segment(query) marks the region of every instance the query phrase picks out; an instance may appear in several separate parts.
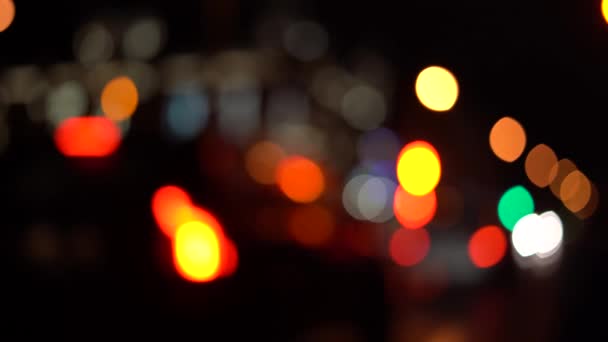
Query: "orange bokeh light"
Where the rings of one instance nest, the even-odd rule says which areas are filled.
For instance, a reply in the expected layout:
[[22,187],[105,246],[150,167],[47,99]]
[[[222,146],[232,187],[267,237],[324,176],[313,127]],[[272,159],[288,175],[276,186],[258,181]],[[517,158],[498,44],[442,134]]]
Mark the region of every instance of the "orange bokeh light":
[[215,279],[220,275],[221,269],[221,259],[220,250],[222,249],[220,238],[212,228],[207,224],[197,221],[192,221],[179,226],[175,233],[175,238],[173,242],[174,252],[174,262],[179,274],[184,278],[190,281],[197,282],[207,282]]
[[550,177],[552,180],[549,186],[550,190],[556,197],[561,199],[561,190],[563,182],[569,174],[577,170],[576,164],[569,159],[559,159],[558,163],[554,164],[550,171]]
[[180,225],[189,221],[188,216],[192,216],[192,204],[189,195],[182,189],[176,186],[168,185],[160,188],[155,192],[152,198],[152,212],[157,223],[160,228],[168,237],[173,238],[175,231]]
[[323,193],[325,186],[324,176],[320,167],[314,162],[309,159],[299,156],[293,156],[283,159],[278,165],[276,177],[278,185],[283,193],[294,202],[303,203],[309,203],[315,201]]
[[263,141],[254,145],[247,151],[245,159],[245,166],[248,173],[252,178],[252,179],[258,183],[267,185],[275,183],[276,170],[279,163],[285,156],[285,153],[282,148],[278,145],[269,141]]
[[544,144],[538,144],[528,152],[525,162],[525,168],[526,174],[532,183],[541,188],[549,186],[553,180],[551,176],[555,177],[557,175],[550,172],[553,166],[557,164],[558,160],[554,151],[548,146]]
[[396,189],[393,203],[393,207],[396,219],[406,228],[413,229],[421,228],[429,223],[435,215],[437,208],[437,200],[435,190],[423,196],[414,196],[407,192],[400,186]]
[[415,196],[423,196],[434,190],[438,184],[441,176],[441,164],[439,156],[436,150],[430,143],[423,141],[414,141],[406,145],[401,151],[398,158],[397,167],[397,177],[400,184],[404,190]]
[[64,155],[70,157],[103,157],[112,154],[119,146],[122,138],[119,128],[111,121],[102,117],[74,117],[64,120],[55,131],[54,137],[55,143],[59,151]]
[[522,125],[516,120],[510,117],[503,117],[495,123],[490,132],[489,138],[489,142],[491,149],[498,158],[506,162],[513,162],[519,158],[525,149],[526,143],[526,134]]
[[5,31],[12,23],[14,19],[15,15],[15,6],[13,0],[0,0],[0,32]]
[[502,228],[492,225],[488,225],[477,230],[471,237],[468,244],[468,251],[470,259],[475,266],[479,268],[489,268],[499,263],[505,256],[507,249],[507,238]]
[[290,233],[294,240],[303,245],[309,247],[319,247],[327,243],[331,238],[335,230],[335,222],[332,213],[324,207],[316,205],[308,205],[294,208],[289,217],[288,228]]
[[125,76],[121,76],[113,79],[107,83],[102,91],[101,98],[101,106],[106,117],[114,121],[122,121],[130,117],[136,110],[138,103],[138,92],[134,82],[129,78]]
[[179,187],[172,185],[166,185],[156,190],[152,198],[152,211],[156,222],[162,232],[171,239],[175,239],[178,228],[188,223],[194,222],[203,223],[211,229],[216,237],[219,245],[220,261],[218,276],[228,276],[234,273],[238,266],[238,251],[234,242],[227,237],[220,222],[213,214],[206,210],[193,204],[188,193]]
[[394,262],[402,266],[413,266],[421,262],[427,255],[430,249],[430,238],[428,233],[425,228],[413,230],[397,229],[393,234],[389,243],[389,253]]

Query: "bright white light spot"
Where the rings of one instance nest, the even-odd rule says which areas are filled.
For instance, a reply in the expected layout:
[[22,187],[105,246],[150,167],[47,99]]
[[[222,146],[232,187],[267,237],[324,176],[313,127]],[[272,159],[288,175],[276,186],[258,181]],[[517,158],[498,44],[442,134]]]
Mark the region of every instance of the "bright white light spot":
[[543,222],[542,227],[542,239],[540,239],[538,249],[536,255],[542,258],[548,257],[555,253],[562,243],[563,235],[563,225],[561,220],[557,214],[551,210],[540,215]]
[[522,217],[514,226],[511,237],[513,246],[518,254],[524,257],[527,257],[535,254],[538,250],[538,237],[542,221],[539,215],[534,213],[532,213]]
[[535,255],[541,258],[549,257],[560,247],[563,237],[563,227],[562,222],[557,214],[551,210],[540,215],[533,213],[527,215],[521,218],[515,225],[511,237],[512,243],[517,253],[523,257],[527,257]]

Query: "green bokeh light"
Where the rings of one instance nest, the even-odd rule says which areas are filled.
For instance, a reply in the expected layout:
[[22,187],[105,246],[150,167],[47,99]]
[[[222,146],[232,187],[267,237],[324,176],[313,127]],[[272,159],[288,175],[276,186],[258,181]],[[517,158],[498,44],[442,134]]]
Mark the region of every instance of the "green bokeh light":
[[535,207],[533,198],[527,189],[521,185],[517,185],[507,190],[502,196],[498,204],[498,216],[503,226],[510,231],[512,231],[516,223],[521,217],[534,212]]

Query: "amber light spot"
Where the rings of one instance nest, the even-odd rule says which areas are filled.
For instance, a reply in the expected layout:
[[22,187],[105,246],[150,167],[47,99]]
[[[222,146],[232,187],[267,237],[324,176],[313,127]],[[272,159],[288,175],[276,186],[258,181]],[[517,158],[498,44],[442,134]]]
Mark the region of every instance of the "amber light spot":
[[560,197],[563,203],[571,212],[576,213],[580,211],[587,206],[592,194],[592,187],[591,183],[584,173],[578,170],[575,170],[565,177],[560,188]]
[[245,159],[245,166],[248,173],[255,182],[267,185],[275,183],[275,176],[278,164],[285,156],[284,150],[278,145],[269,141],[263,141],[254,145],[247,151]]
[[471,237],[469,241],[468,248],[469,256],[473,264],[479,268],[489,268],[499,263],[505,256],[507,249],[507,239],[503,230],[496,226],[490,225],[478,229]]
[[[550,179],[552,180],[549,186],[551,191],[556,197],[561,199],[562,185],[567,176],[578,169],[575,163],[568,159],[562,159],[558,161],[558,163],[554,164],[550,171]],[[570,195],[570,192],[565,192],[564,195]],[[575,187],[567,187],[571,189]],[[570,185],[576,185],[575,183]]]
[[537,145],[529,151],[525,161],[525,168],[526,174],[532,183],[541,188],[547,187],[553,180],[551,176],[555,177],[555,174],[551,175],[551,170],[558,161],[556,154],[550,147],[544,144]]
[[184,216],[192,215],[192,205],[190,197],[184,190],[176,186],[168,185],[160,188],[153,194],[152,201],[152,212],[159,227],[168,237],[173,238],[176,228],[190,220]]
[[129,118],[136,110],[138,103],[138,92],[134,82],[129,78],[125,76],[121,76],[111,80],[107,83],[102,91],[101,98],[101,106],[106,117],[114,121],[122,121]]
[[522,125],[516,120],[510,117],[503,117],[495,123],[490,132],[489,139],[490,146],[495,155],[500,159],[506,162],[513,162],[519,158],[525,149],[526,143],[526,134]]
[[314,162],[309,159],[299,156],[294,156],[283,159],[278,165],[276,177],[279,187],[284,194],[294,202],[303,203],[309,203],[318,199],[324,190],[325,186],[324,176],[319,166]]
[[415,196],[408,193],[400,186],[396,189],[393,203],[393,207],[396,219],[406,228],[413,229],[420,228],[428,224],[433,218],[437,209],[437,200],[435,190],[423,196]]
[[398,229],[392,235],[389,244],[389,253],[394,262],[402,266],[413,266],[421,262],[425,258],[429,251],[430,247],[430,238],[427,230],[423,228],[418,230]]
[[0,0],[0,32],[4,31],[9,27],[10,27],[14,19],[15,15],[15,6],[13,0]]
[[332,213],[324,207],[316,205],[309,205],[294,208],[289,217],[288,228],[290,233],[294,240],[303,245],[309,247],[319,247],[327,243],[333,236],[335,229],[335,222]]
[[195,282],[206,282],[216,279],[220,274],[220,240],[215,231],[207,224],[197,221],[192,221],[182,225],[176,230],[174,242],[174,261],[177,269],[181,276],[188,280]]
[[59,151],[64,155],[70,157],[103,157],[111,154],[119,147],[122,137],[119,129],[113,122],[102,117],[75,117],[65,120],[56,130],[54,136],[55,143]]

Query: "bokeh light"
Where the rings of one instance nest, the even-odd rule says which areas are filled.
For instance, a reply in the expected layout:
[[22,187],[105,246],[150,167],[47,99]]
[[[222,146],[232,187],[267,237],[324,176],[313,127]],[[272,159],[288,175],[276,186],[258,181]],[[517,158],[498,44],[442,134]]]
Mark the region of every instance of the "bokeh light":
[[174,245],[174,257],[175,265],[180,275],[189,281],[198,282],[205,282],[213,280],[219,276],[220,270],[220,241],[215,231],[208,225],[202,222],[196,221],[191,221],[179,226],[175,233]]
[[151,205],[153,214],[156,222],[160,228],[168,237],[173,238],[175,231],[179,225],[184,224],[183,220],[184,212],[190,212],[192,203],[188,193],[179,187],[172,185],[166,185],[156,190],[152,197]]
[[365,220],[365,215],[364,217],[359,209],[359,205],[358,201],[359,195],[363,186],[372,176],[368,174],[355,174],[347,179],[347,181],[343,188],[342,195],[342,203],[344,208],[350,216],[356,219],[361,220]]
[[312,202],[321,196],[325,188],[325,181],[323,173],[321,169],[316,163],[309,159],[301,156],[292,156],[282,159],[277,168],[276,179],[279,187],[286,196],[295,202],[304,203]]
[[480,228],[474,232],[469,241],[468,248],[469,256],[472,262],[476,267],[483,268],[489,268],[499,263],[504,257],[506,253],[508,243],[506,235],[502,229],[493,225],[489,225]]
[[12,23],[14,19],[15,15],[15,6],[12,0],[0,0],[0,32],[5,31]]
[[279,144],[289,154],[295,154],[304,156],[318,160],[324,160],[327,156],[327,148],[328,138],[325,132],[318,127],[308,124],[295,124],[285,122],[273,125],[269,128],[270,130],[268,135],[269,139]]
[[516,223],[511,236],[513,246],[518,254],[523,257],[528,257],[535,255],[540,258],[546,258],[551,256],[558,250],[561,245],[563,237],[563,225],[561,220],[557,214],[552,211],[548,211],[541,214],[532,213],[524,216]]
[[290,234],[294,240],[304,246],[313,248],[320,247],[328,243],[333,236],[335,231],[335,220],[332,212],[322,206],[313,204],[311,205],[299,206],[294,208],[289,215],[288,229]]
[[[382,127],[365,132],[358,137],[357,142],[357,155],[360,161],[365,165],[374,164],[378,161],[390,161],[394,164],[396,161],[402,145],[396,133],[389,129],[384,127]],[[394,168],[390,171],[394,174]]]
[[415,141],[406,145],[402,150],[398,158],[397,169],[397,175],[400,185],[409,193],[416,196],[423,196],[433,191],[439,182],[441,175],[441,167],[439,155],[432,145],[424,141]]
[[106,118],[90,116],[91,117],[75,117],[67,119],[57,127],[54,134],[54,138],[56,146],[63,155],[70,157],[104,157],[113,153],[119,146],[122,139],[120,130],[114,123]]
[[515,250],[520,256],[527,257],[537,253],[538,237],[538,231],[537,231],[542,224],[542,220],[538,214],[530,213],[520,218],[516,223],[513,229],[511,236],[512,243]]
[[392,207],[393,199],[392,201],[393,194],[398,185],[391,180],[384,177],[370,176],[362,183],[356,194],[356,201],[354,201],[357,207],[357,212],[360,213],[362,218],[371,222],[381,223],[390,220],[393,216]]
[[46,117],[48,122],[54,127],[56,127],[68,118],[83,115],[88,107],[88,100],[86,88],[79,82],[73,80],[71,81],[67,81],[54,88],[47,94],[46,101]]
[[551,170],[558,161],[556,154],[550,147],[544,144],[538,144],[528,152],[525,162],[525,169],[527,177],[532,183],[541,188],[547,187],[552,182],[551,175],[552,177]]
[[561,244],[563,240],[563,224],[559,216],[553,211],[548,211],[540,214],[540,218],[542,219],[542,229],[540,232],[536,255],[541,258],[546,258],[554,254]]
[[591,183],[587,177],[580,170],[575,170],[566,176],[563,181],[560,188],[560,198],[565,206],[572,212],[575,213],[583,209],[587,204],[591,198],[592,190]]
[[498,204],[498,216],[503,226],[508,230],[512,231],[517,221],[526,215],[533,213],[535,208],[534,201],[531,195],[526,188],[520,185],[517,185],[507,190],[501,197]]
[[115,46],[114,39],[108,28],[103,23],[97,22],[90,22],[76,33],[74,43],[74,52],[75,56],[79,62],[85,65],[93,65],[95,64],[109,61],[113,55]]
[[604,19],[608,24],[608,0],[602,0],[601,7],[601,11]]
[[421,228],[428,224],[433,218],[437,209],[437,199],[434,191],[422,196],[414,196],[405,191],[402,187],[398,187],[395,192],[393,205],[395,217],[403,227],[410,229],[416,229]]
[[416,94],[420,102],[426,107],[431,110],[441,112],[450,110],[454,105],[458,98],[459,92],[459,88],[458,83],[454,75],[448,70],[442,67],[436,66],[430,66],[421,71],[416,79],[415,88]]
[[165,31],[164,24],[159,18],[153,17],[148,17],[144,18],[141,18],[135,21],[129,26],[124,34],[123,41],[123,51],[126,57],[137,59],[149,59],[155,57],[160,51],[163,46],[165,38]]
[[393,234],[389,242],[389,253],[392,259],[396,264],[407,267],[416,265],[424,260],[430,249],[430,237],[425,228],[414,230],[402,229],[397,229]]
[[500,159],[506,162],[513,162],[519,158],[525,149],[526,143],[526,134],[524,129],[518,121],[510,117],[503,117],[495,123],[490,132],[489,139],[490,146],[494,154]]
[[561,193],[562,184],[564,180],[568,175],[577,170],[577,165],[569,159],[561,159],[552,167],[550,173],[550,177],[552,180],[550,184],[550,189],[554,196],[561,199]]
[[342,115],[348,124],[355,129],[364,130],[370,130],[376,128],[382,124],[386,117],[387,113],[385,100],[382,94],[374,88],[364,85],[360,85],[352,88],[345,94],[342,100]]
[[227,141],[240,145],[247,144],[260,127],[261,123],[260,110],[261,104],[261,100],[257,84],[246,75],[241,75],[221,86],[219,91],[217,103],[218,113],[217,123],[219,132]]
[[584,220],[592,216],[595,212],[599,204],[599,194],[596,185],[593,183],[591,183],[591,194],[589,200],[583,209],[575,213],[578,218]]
[[260,141],[249,148],[246,153],[245,160],[245,168],[253,180],[260,184],[269,185],[275,183],[275,179],[277,168],[282,159],[286,157],[286,154],[282,147],[270,141]]
[[174,91],[171,95],[168,101],[165,113],[166,128],[171,138],[180,142],[193,140],[199,135],[208,122],[209,114],[209,102],[206,95],[199,89],[195,87],[183,87]]
[[120,76],[113,79],[107,83],[102,91],[101,98],[101,104],[104,114],[110,119],[114,121],[122,121],[128,119],[136,110],[138,103],[138,92],[135,83],[129,78],[125,76]]

